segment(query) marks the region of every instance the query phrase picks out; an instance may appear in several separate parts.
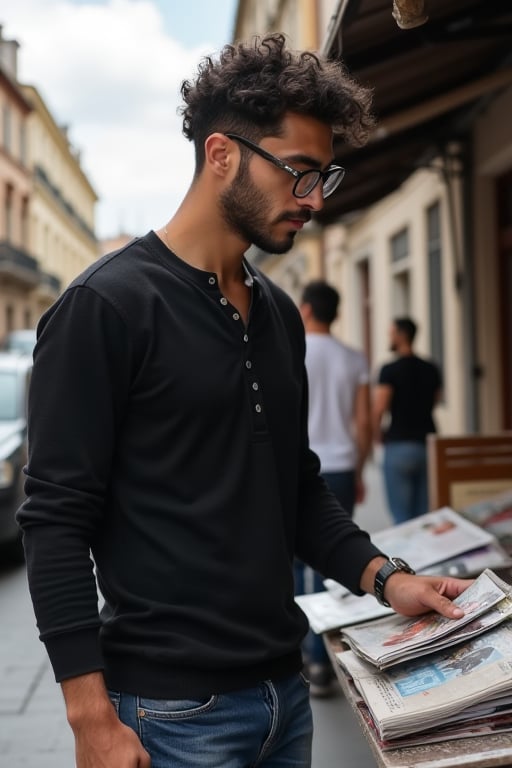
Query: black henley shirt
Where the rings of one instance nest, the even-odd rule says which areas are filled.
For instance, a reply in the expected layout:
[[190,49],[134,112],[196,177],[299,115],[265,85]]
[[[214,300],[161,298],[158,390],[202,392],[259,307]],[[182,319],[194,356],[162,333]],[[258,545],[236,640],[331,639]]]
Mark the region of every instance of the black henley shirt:
[[[102,669],[109,688],[159,699],[198,696],[245,687],[275,676],[290,674],[301,668],[300,647],[308,622],[294,600],[292,566],[294,555],[358,593],[363,567],[380,552],[339,506],[319,475],[319,461],[308,448],[304,333],[300,316],[291,299],[248,263],[254,281],[248,325],[221,294],[216,274],[193,268],[166,249],[153,231],[118,251],[103,257],[76,279],[40,321],[29,402],[29,454],[26,485],[27,500],[17,514],[24,532],[29,581],[41,638],[45,643],[58,680]],[[99,615],[95,574],[103,597]]]

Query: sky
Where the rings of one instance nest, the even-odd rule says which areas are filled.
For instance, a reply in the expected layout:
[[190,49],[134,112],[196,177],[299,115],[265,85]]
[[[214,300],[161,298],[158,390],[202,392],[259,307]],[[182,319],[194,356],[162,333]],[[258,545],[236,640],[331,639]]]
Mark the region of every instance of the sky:
[[99,239],[113,237],[122,232],[137,235],[164,224],[170,217],[190,185],[193,171],[193,148],[181,133],[181,119],[176,112],[181,103],[179,88],[184,79],[193,77],[202,56],[215,52],[232,39],[238,0],[56,0],[18,0],[0,5],[0,18],[4,39],[18,40],[18,79],[37,88],[57,123],[69,126],[68,134],[73,147],[81,153],[81,164],[100,200],[96,206],[96,229]]

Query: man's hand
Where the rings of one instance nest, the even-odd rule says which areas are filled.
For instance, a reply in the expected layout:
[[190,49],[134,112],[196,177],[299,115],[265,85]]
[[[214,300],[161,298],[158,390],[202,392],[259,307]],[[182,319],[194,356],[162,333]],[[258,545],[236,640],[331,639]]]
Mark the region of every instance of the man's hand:
[[465,614],[462,610],[453,604],[452,600],[466,590],[473,581],[441,576],[425,576],[413,575],[402,572],[397,572],[389,576],[385,583],[384,592],[385,598],[396,612],[406,616],[415,616],[433,610],[446,617],[454,619],[460,618]]
[[74,727],[75,741],[76,768],[150,768],[151,762],[149,755],[142,746],[135,732],[120,721],[112,707],[112,718],[106,718],[100,722],[88,722]]
[[150,757],[143,747],[135,732],[120,721],[107,693],[102,673],[95,672],[62,681],[62,689],[66,703],[68,720],[75,737],[76,768],[150,768],[151,763]]
[[[402,571],[397,571],[388,577],[384,586],[384,597],[396,612],[406,616],[416,616],[433,610],[449,618],[461,618],[465,613],[450,602],[468,588],[473,580],[469,580],[440,576],[424,576],[408,574]],[[361,576],[360,586],[363,591],[373,594],[375,577],[378,571],[387,561],[384,556],[378,556],[369,561]]]

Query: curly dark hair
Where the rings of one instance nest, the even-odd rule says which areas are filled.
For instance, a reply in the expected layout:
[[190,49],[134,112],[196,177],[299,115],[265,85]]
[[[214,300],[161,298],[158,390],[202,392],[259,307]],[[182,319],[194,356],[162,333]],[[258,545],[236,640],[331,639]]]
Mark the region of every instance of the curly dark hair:
[[185,105],[179,110],[183,117],[183,133],[187,139],[194,141],[196,154],[196,172],[200,170],[204,162],[204,140],[215,131],[241,133],[255,141],[270,135],[280,136],[282,118],[288,111],[313,117],[326,124],[353,146],[364,144],[374,123],[371,111],[371,92],[352,79],[341,62],[322,59],[314,53],[287,49],[284,34],[276,33],[262,37],[256,36],[251,43],[240,42],[224,46],[217,59],[207,56],[201,60],[195,81],[187,80],[182,83],[181,92]]

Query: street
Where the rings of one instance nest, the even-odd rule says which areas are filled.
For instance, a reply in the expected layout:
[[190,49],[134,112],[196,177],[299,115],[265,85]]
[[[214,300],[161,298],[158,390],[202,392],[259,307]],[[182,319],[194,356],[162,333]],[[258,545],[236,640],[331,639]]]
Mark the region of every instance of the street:
[[[55,683],[43,644],[39,641],[28,590],[24,566],[0,568],[0,768],[74,768],[73,738],[65,717],[63,702],[59,686]],[[341,692],[337,696],[324,700],[312,699],[315,732],[313,754],[313,768],[373,768],[375,761],[363,736],[357,727],[349,707]],[[366,502],[356,510],[356,521],[364,528],[372,532],[391,525],[382,499],[380,468],[370,464],[366,474],[368,492]]]

